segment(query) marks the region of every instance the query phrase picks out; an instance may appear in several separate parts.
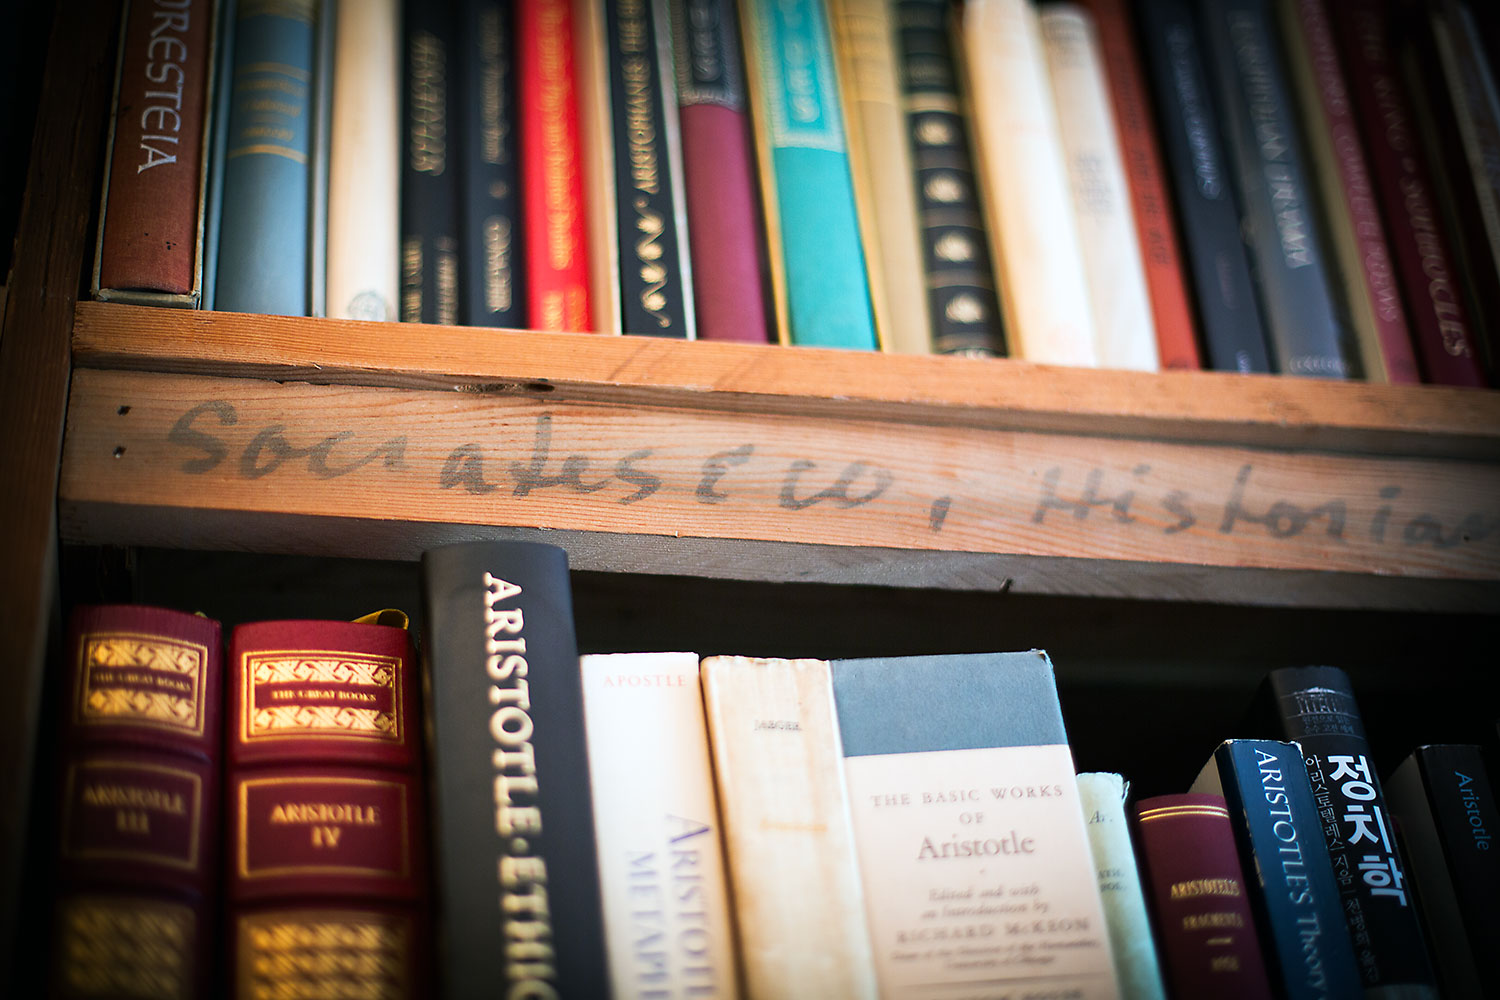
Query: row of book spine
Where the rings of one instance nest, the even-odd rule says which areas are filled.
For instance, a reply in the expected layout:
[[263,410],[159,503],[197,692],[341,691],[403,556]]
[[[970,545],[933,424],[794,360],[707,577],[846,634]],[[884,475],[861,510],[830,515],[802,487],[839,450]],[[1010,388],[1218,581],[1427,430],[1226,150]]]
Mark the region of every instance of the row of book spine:
[[424,676],[402,613],[386,611],[355,622],[279,621],[237,625],[223,654],[219,624],[202,616],[139,606],[80,607],[72,619],[62,740],[55,761],[60,808],[52,965],[57,996],[612,996],[895,997],[1037,989],[1078,997],[1486,996],[1500,985],[1491,939],[1500,918],[1500,867],[1489,851],[1500,816],[1478,747],[1422,747],[1392,775],[1386,802],[1347,677],[1334,667],[1285,668],[1269,675],[1245,727],[1257,737],[1222,743],[1188,792],[1132,802],[1121,775],[1075,772],[1050,660],[1042,651],[826,661],[640,653],[577,656],[565,552],[552,546],[518,542],[448,545],[424,556]]
[[[182,40],[175,111],[151,104],[167,59],[154,47],[162,3],[127,4],[112,159],[101,226],[98,293],[241,311],[788,343],[920,353],[1002,354],[1051,363],[1140,369],[1199,368],[1484,386],[1491,328],[1500,325],[1500,98],[1479,23],[1465,2],[1288,0],[1085,0],[1079,3],[978,0],[954,8],[943,0],[687,0],[397,3],[233,2],[219,15],[217,97],[209,97],[208,27]],[[214,4],[199,0],[192,25],[206,25]],[[164,247],[156,221],[169,215],[175,231]],[[203,244],[202,281],[190,262]]]

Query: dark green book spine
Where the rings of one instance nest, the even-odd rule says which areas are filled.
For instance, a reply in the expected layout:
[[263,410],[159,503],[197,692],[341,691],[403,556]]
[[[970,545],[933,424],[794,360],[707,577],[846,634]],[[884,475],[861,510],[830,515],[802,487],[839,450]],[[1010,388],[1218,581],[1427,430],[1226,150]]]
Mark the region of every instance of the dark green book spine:
[[460,322],[471,326],[523,328],[527,325],[519,240],[521,231],[518,168],[513,7],[509,0],[461,0],[457,44],[455,101],[458,124],[454,142],[460,163],[461,244],[459,254]]
[[458,263],[458,159],[453,141],[455,18],[451,5],[441,0],[404,5],[404,56],[401,199],[401,292],[400,317],[403,322],[457,324],[460,298]]
[[558,547],[528,542],[472,542],[425,552],[422,562],[426,642],[425,656],[429,778],[439,963],[443,976],[439,995],[447,999],[504,996],[589,998],[609,995],[582,698],[566,553]]
[[1391,820],[1349,678],[1337,667],[1315,666],[1273,670],[1266,679],[1264,695],[1277,723],[1277,737],[1298,742],[1322,819],[1321,826],[1343,902],[1343,909],[1365,988],[1403,986],[1406,996],[1435,995],[1434,980]]
[[896,5],[897,33],[905,109],[913,158],[934,353],[997,356],[1005,352],[1004,331],[963,108],[948,23],[949,5],[945,0],[901,0]]

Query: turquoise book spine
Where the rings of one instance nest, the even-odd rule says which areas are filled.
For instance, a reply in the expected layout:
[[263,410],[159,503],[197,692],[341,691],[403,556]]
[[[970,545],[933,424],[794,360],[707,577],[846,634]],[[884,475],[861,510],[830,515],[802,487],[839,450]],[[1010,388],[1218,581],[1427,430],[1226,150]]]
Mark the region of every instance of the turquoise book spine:
[[224,153],[221,215],[214,305],[217,310],[285,315],[309,314],[309,230],[317,3],[312,0],[273,3],[262,0],[241,0],[235,15],[233,73],[230,83],[228,134]]
[[750,5],[750,53],[760,79],[765,121],[762,133],[768,143],[775,195],[772,209],[778,218],[789,342],[798,345],[874,350],[877,344],[868,277],[860,237],[847,144],[826,13],[818,0],[754,0]]

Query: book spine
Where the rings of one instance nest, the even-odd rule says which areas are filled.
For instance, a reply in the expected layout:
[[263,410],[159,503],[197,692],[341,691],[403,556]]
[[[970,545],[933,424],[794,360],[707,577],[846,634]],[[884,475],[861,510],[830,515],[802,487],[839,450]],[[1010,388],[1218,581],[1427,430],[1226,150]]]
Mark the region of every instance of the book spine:
[[615,231],[622,329],[624,333],[693,339],[695,322],[681,182],[681,163],[671,147],[678,134],[674,76],[669,49],[659,44],[664,25],[658,23],[663,13],[652,0],[602,1],[613,144]]
[[1412,123],[1412,114],[1391,53],[1388,23],[1379,2],[1353,1],[1328,5],[1327,9],[1348,75],[1351,96],[1369,156],[1372,176],[1388,228],[1392,252],[1405,294],[1417,352],[1427,382],[1477,386],[1485,384],[1463,294],[1459,287],[1448,238],[1437,215],[1430,173]]
[[1170,173],[1208,364],[1214,369],[1246,373],[1271,371],[1264,329],[1239,228],[1239,207],[1228,173],[1216,112],[1208,87],[1199,35],[1192,7],[1184,0],[1143,0],[1139,7],[1141,41],[1158,110],[1164,159]]
[[408,3],[404,7],[403,149],[401,183],[401,278],[400,317],[403,322],[458,324],[461,298],[459,267],[459,165],[455,102],[457,23],[453,7],[442,3]]
[[1281,0],[1278,5],[1287,52],[1287,59],[1299,97],[1310,159],[1318,178],[1332,245],[1345,289],[1353,323],[1360,344],[1362,365],[1366,380],[1404,384],[1418,384],[1420,376],[1396,276],[1334,40],[1324,0]]
[[436,996],[451,997],[487,996],[498,990],[516,996],[603,997],[609,991],[583,702],[565,551],[552,546],[522,542],[479,542],[439,547],[423,554],[429,788],[442,978]]
[[671,18],[697,331],[700,339],[763,343],[770,339],[771,320],[766,311],[763,248],[742,54],[733,0],[671,0]]
[[589,287],[589,248],[585,231],[585,217],[592,207],[585,204],[582,176],[574,44],[574,17],[568,0],[543,0],[516,6],[517,93],[520,134],[524,272],[527,276],[525,311],[530,328],[552,331],[586,331],[594,329]]
[[1220,745],[1190,790],[1197,794],[1223,794],[1228,807],[1236,841],[1245,869],[1258,871],[1259,877],[1249,883],[1250,899],[1272,981],[1288,1000],[1345,998],[1361,995],[1360,973],[1341,911],[1339,890],[1320,831],[1320,814],[1297,745],[1269,740],[1230,740]]
[[1013,356],[1037,362],[1087,366],[1098,365],[1091,301],[1052,91],[1048,78],[1036,11],[1024,0],[982,0],[965,6],[961,31],[965,49],[976,149],[986,200],[989,233],[998,272],[1008,343]]
[[134,302],[197,307],[201,290],[204,141],[211,69],[212,27],[215,4],[210,0],[167,5],[139,0],[125,4],[104,198],[101,208],[98,266],[93,292],[96,299],[132,301],[131,292],[148,292]]
[[1268,1000],[1272,995],[1225,800],[1222,796],[1179,794],[1142,799],[1135,807],[1140,865],[1151,902],[1164,966],[1174,997],[1221,997],[1227,1000]]
[[1342,900],[1342,907],[1366,990],[1394,987],[1409,997],[1435,997],[1433,972],[1429,964],[1418,919],[1406,886],[1406,876],[1396,843],[1394,831],[1349,678],[1334,666],[1277,669],[1268,676],[1268,692],[1280,723],[1280,736],[1297,742],[1320,813],[1322,831]]
[[900,94],[892,5],[883,0],[829,0],[828,7],[848,134],[852,174],[877,331],[883,349],[896,353],[927,354],[933,349],[921,264],[921,242],[911,157]]
[[793,345],[875,350],[877,339],[834,65],[825,10],[817,0],[746,0],[742,7],[747,70],[752,80],[756,126],[766,157],[761,178],[771,177],[763,202],[775,218],[768,238],[776,244],[772,257],[773,283],[785,311],[784,336]]
[[1268,0],[1228,0],[1201,10],[1206,54],[1224,118],[1226,143],[1231,152],[1241,198],[1242,222],[1275,367],[1284,374],[1342,378],[1359,375],[1357,360],[1343,314],[1344,307],[1333,286],[1319,226],[1318,207],[1293,113],[1293,102],[1275,35]]
[[426,822],[419,753],[416,661],[404,614],[389,612],[397,624],[292,620],[238,625],[230,638],[226,797],[229,856],[226,860],[228,966],[233,995],[244,998],[321,992],[342,995],[417,996],[427,975]]
[[313,78],[312,85],[309,215],[307,234],[309,314],[315,317],[328,317],[328,238],[333,110],[335,42],[337,13],[331,0],[319,0],[317,11]]
[[55,763],[60,810],[53,914],[52,982],[56,995],[68,997],[142,995],[211,996],[218,886],[220,741],[223,652],[219,623],[201,616],[143,606],[103,605],[76,608],[69,620],[62,720]]
[[874,998],[878,993],[857,865],[828,664],[817,660],[766,660],[722,656],[705,659],[702,667],[705,707],[722,814],[726,854],[746,992],[751,997],[825,996]]
[[301,316],[308,314],[309,235],[311,129],[317,0],[290,0],[286,4],[248,1],[236,5],[233,64],[225,155],[215,305],[216,310]]
[[947,0],[898,0],[895,6],[902,67],[903,99],[917,195],[925,295],[933,335],[933,353],[999,357],[1005,353],[1005,336],[969,135],[969,124],[959,89],[960,79],[949,29]]
[[698,657],[691,653],[585,655],[580,662],[610,976],[615,996],[712,996],[733,1000],[738,994],[730,910],[720,827],[702,698]]
[[1160,368],[1198,370],[1202,364],[1172,206],[1166,180],[1156,124],[1151,111],[1133,25],[1124,0],[1084,0],[1094,19],[1132,208],[1154,323]]
[[453,138],[461,194],[459,272],[460,321],[467,326],[525,328],[525,280],[518,243],[521,234],[514,5],[507,0],[461,0],[455,62],[459,84],[453,105],[458,110],[458,129]]
[[[834,702],[876,971],[883,996],[915,995],[935,981],[972,995],[1022,995],[1035,985],[1038,969],[1026,960],[1027,953],[1068,955],[1066,962],[1047,969],[1046,989],[1082,1000],[1119,997],[1120,993],[1051,665],[1043,652],[842,660],[831,663]],[[973,948],[922,948],[923,942],[968,942]]]
[[1119,774],[1092,772],[1077,775],[1078,789],[1114,961],[1124,1000],[1164,1000],[1166,992],[1126,813],[1127,784]]
[[1387,785],[1390,805],[1399,822],[1402,843],[1410,865],[1415,893],[1425,923],[1443,997],[1479,999],[1500,991],[1500,960],[1493,944],[1500,932],[1500,915],[1494,903],[1500,896],[1500,861],[1496,860],[1494,837],[1500,824],[1494,793],[1478,746],[1431,745],[1419,747],[1393,772]]
[[[1480,30],[1469,7],[1454,0],[1434,13],[1438,45],[1451,49],[1452,55],[1444,58],[1453,65],[1455,101],[1466,154],[1476,190],[1487,247],[1486,260],[1491,271],[1500,271],[1500,90],[1496,83],[1496,71],[1485,58]],[[1493,342],[1490,347],[1490,374],[1493,383],[1500,350]],[[1491,340],[1497,337],[1492,324]]]
[[334,81],[329,159],[327,307],[330,317],[396,322],[401,285],[400,202],[402,168],[401,113],[401,14],[398,0],[337,0],[333,69]]
[[212,66],[211,109],[207,115],[203,237],[203,265],[200,306],[207,311],[215,308],[224,180],[234,67],[234,25],[236,20],[231,0],[217,0],[214,30],[214,45]]
[[1103,367],[1152,371],[1158,370],[1157,341],[1134,218],[1113,113],[1108,96],[1096,28],[1088,12],[1075,4],[1053,3],[1042,9],[1040,20],[1045,56],[1058,112],[1059,133],[1066,162],[1093,313],[1097,357]]

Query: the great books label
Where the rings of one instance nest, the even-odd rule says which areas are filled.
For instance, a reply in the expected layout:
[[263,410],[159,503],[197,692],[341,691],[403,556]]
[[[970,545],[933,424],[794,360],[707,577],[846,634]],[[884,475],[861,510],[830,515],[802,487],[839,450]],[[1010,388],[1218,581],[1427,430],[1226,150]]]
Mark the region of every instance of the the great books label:
[[1079,866],[1089,855],[1069,750],[1066,744],[867,755],[844,759],[869,925],[882,997],[1009,997],[1017,986],[1049,996],[1100,998],[1117,996],[1107,932],[1091,872]]

